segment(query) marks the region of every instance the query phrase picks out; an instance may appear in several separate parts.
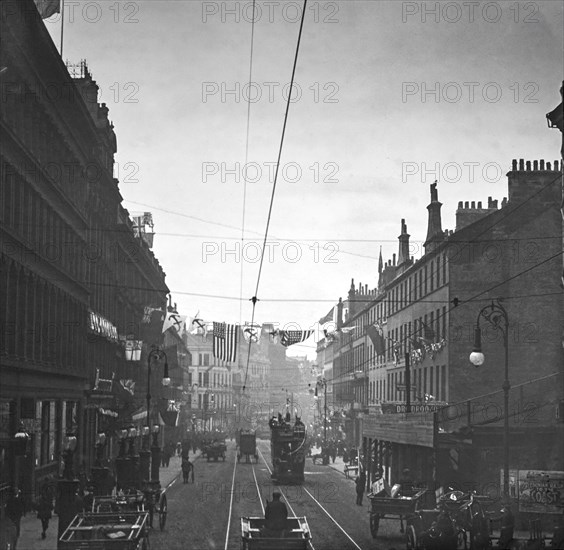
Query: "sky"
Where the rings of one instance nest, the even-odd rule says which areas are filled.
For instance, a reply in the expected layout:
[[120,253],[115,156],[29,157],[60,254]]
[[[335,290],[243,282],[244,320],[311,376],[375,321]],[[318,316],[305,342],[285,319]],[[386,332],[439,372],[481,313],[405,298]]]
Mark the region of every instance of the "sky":
[[[444,229],[454,229],[458,201],[500,200],[507,195],[507,175],[513,158],[556,160],[560,155],[561,132],[547,127],[545,114],[558,106],[564,64],[563,1],[434,2],[370,1],[308,1],[306,10],[262,269],[259,276],[259,261],[268,215],[303,6],[303,1],[256,1],[253,27],[253,1],[225,2],[187,0],[103,1],[65,0],[63,58],[74,64],[85,58],[110,112],[119,144],[116,159],[121,193],[129,213],[152,212],[155,225],[154,252],[166,274],[166,282],[180,313],[191,317],[197,312],[207,321],[243,322],[252,320],[251,297],[256,296],[255,322],[274,322],[281,328],[311,328],[348,290],[352,279],[376,288],[380,248],[385,262],[397,253],[401,219],[406,219],[413,257],[420,258],[426,234],[430,184],[437,180]],[[315,357],[315,338],[290,348],[289,353]],[[61,14],[44,21],[59,49]]]

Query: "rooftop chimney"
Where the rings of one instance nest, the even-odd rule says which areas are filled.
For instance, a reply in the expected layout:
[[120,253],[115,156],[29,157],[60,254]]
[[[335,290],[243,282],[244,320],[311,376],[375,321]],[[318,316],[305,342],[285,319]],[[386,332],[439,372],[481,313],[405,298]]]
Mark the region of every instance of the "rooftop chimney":
[[430,252],[436,247],[437,242],[444,238],[444,234],[442,230],[441,215],[440,211],[442,204],[438,201],[437,180],[434,183],[430,185],[431,201],[427,208],[429,213],[428,220],[428,228],[426,240],[424,244],[425,249],[425,253]]
[[410,236],[407,232],[407,227],[404,219],[401,219],[401,233],[399,237],[399,244],[398,265],[401,265],[405,262],[409,262],[409,238]]

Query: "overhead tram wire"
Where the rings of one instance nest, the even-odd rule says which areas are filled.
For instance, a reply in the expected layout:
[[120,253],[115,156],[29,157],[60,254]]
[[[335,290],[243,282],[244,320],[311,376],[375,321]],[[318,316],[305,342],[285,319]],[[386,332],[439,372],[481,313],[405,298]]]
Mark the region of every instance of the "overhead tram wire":
[[[251,300],[253,305],[252,309],[251,324],[251,328],[254,324],[256,305],[258,298],[258,291],[261,277],[265,251],[276,189],[280,163],[284,141],[295,76],[306,10],[308,0],[304,0],[300,25],[298,36],[291,77],[283,125],[278,154],[270,202],[261,255],[255,293]],[[246,368],[243,386],[243,392],[245,391],[250,359],[252,343],[252,338],[249,338],[249,343]]]
[[[247,183],[247,172],[245,169],[243,176],[243,202],[241,228],[241,253],[243,250],[245,238],[246,205]],[[251,89],[252,81],[253,58],[254,42],[254,37],[256,0],[252,0],[253,13],[251,25],[251,39],[250,50],[249,73],[249,90]],[[247,119],[245,145],[245,167],[248,162],[249,142],[250,126],[251,98],[249,93],[247,100]],[[242,325],[243,289],[244,261],[240,261],[240,291],[239,324]]]

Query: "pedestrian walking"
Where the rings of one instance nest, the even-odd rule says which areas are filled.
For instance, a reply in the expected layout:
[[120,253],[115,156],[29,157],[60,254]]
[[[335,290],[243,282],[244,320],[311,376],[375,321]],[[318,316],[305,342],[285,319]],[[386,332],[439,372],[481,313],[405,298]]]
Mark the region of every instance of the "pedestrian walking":
[[191,482],[194,483],[194,466],[191,462],[188,457],[183,457],[182,460],[182,467],[181,465],[183,476],[183,483],[188,483],[189,475],[191,478]]
[[20,535],[20,529],[21,519],[24,514],[25,510],[23,499],[21,495],[21,491],[17,487],[13,489],[12,494],[7,501],[6,506],[6,515],[12,522],[15,526],[18,539]]
[[357,497],[356,502],[357,505],[362,506],[362,502],[365,489],[366,481],[366,475],[364,471],[365,470],[361,470],[360,475],[355,479]]
[[51,499],[46,488],[43,488],[40,496],[36,503],[35,507],[37,511],[37,515],[38,519],[40,519],[42,527],[42,539],[46,539],[46,532],[49,526],[49,520],[51,519],[53,507]]

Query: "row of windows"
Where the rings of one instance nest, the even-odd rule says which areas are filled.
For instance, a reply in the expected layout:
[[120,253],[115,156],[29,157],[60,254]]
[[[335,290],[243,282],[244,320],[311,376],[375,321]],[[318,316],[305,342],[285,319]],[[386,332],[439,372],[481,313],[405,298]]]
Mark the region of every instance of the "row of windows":
[[[440,401],[448,401],[448,370],[447,365],[434,365],[427,367],[412,368],[411,373],[411,382],[412,398],[416,401],[424,401],[427,399],[434,399]],[[404,372],[396,372],[392,373],[388,373],[385,380],[381,379],[373,382],[373,399],[383,401],[405,401],[405,392],[401,388],[405,383]]]
[[447,261],[447,254],[443,253],[420,268],[402,282],[387,290],[386,298],[380,301],[363,314],[353,321],[356,326],[355,330],[343,336],[342,343],[344,345],[364,335],[365,327],[388,317],[414,302],[420,300],[446,283],[448,278]]
[[0,273],[0,316],[3,320],[0,330],[0,347],[10,355],[24,358],[36,362],[47,362],[77,369],[82,366],[87,341],[85,335],[86,308],[81,304],[49,283],[30,274],[26,274],[23,269],[16,269],[15,265],[3,261]]

